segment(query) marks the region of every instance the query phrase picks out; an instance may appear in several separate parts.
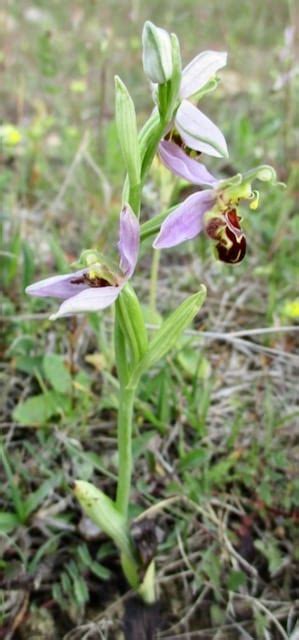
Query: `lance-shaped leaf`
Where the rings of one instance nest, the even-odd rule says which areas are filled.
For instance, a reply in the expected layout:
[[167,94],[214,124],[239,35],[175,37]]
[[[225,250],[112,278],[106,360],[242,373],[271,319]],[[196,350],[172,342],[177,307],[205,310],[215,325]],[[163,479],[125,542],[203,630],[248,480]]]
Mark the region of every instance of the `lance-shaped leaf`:
[[138,137],[135,108],[133,101],[124,83],[123,83],[117,75],[115,78],[115,111],[116,123],[119,141],[129,178],[131,187],[140,184],[140,171],[141,167],[140,154],[138,142]]
[[150,343],[148,351],[134,370],[130,379],[129,386],[135,386],[141,375],[162,358],[176,345],[183,332],[192,321],[200,309],[206,297],[206,287],[202,284],[199,291],[188,298],[165,320]]
[[125,568],[126,576],[130,584],[135,588],[139,582],[136,562],[134,558],[133,551],[127,528],[126,520],[123,516],[117,509],[113,501],[99,489],[90,483],[83,481],[76,481],[74,484],[74,493],[84,511],[90,519],[106,533],[110,537],[121,552]]
[[118,299],[116,307],[121,329],[126,341],[130,348],[131,360],[132,364],[137,364],[146,352],[148,345],[148,339],[143,314],[137,297],[133,289],[129,283],[123,289]]

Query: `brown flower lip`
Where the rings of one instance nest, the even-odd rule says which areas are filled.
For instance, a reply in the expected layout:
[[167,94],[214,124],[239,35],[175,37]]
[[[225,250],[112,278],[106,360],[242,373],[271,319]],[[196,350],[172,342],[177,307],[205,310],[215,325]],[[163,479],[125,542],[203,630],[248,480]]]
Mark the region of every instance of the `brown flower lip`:
[[216,245],[217,254],[219,259],[224,262],[230,264],[235,264],[240,262],[244,259],[246,252],[246,239],[243,233],[238,239],[235,235],[227,226],[226,228],[226,235],[230,242],[231,242],[231,246],[229,247],[223,242],[219,241]]
[[246,238],[240,226],[240,218],[237,213],[236,209],[231,209],[207,221],[206,232],[209,237],[216,241],[216,249],[218,257],[221,261],[230,264],[235,264],[241,262],[245,256],[246,252]]

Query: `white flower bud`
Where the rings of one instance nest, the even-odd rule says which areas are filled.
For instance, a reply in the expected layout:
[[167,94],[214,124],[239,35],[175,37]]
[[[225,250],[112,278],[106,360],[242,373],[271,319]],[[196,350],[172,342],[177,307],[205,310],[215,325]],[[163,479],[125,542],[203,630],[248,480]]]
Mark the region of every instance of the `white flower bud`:
[[144,72],[153,83],[162,84],[166,83],[172,76],[173,71],[172,48],[170,34],[165,30],[156,26],[151,22],[146,20],[143,30],[142,38],[143,48],[143,62]]

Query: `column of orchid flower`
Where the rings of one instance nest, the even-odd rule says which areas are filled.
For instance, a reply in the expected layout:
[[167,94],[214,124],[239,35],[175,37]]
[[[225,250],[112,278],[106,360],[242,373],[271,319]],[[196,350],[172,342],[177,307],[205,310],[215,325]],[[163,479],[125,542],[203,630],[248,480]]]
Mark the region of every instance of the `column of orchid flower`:
[[[275,173],[271,167],[261,166],[243,175],[239,174],[227,180],[215,178],[198,160],[197,154],[202,153],[219,158],[229,155],[223,133],[193,103],[217,87],[216,72],[226,65],[226,54],[222,52],[206,51],[200,54],[182,71],[179,44],[176,36],[147,22],[143,31],[143,64],[145,73],[151,82],[155,106],[149,119],[138,134],[134,103],[122,81],[117,76],[115,116],[119,140],[127,176],[124,184],[122,209],[120,214],[118,250],[120,262],[118,268],[113,267],[94,249],[83,251],[75,272],[64,275],[56,275],[31,285],[27,290],[30,295],[61,298],[62,302],[52,319],[101,310],[115,303],[115,354],[119,383],[118,442],[119,465],[116,497],[113,501],[91,483],[76,480],[74,492],[85,512],[113,539],[120,552],[123,570],[130,585],[139,592],[145,602],[153,602],[155,598],[155,578],[154,559],[141,557],[131,535],[128,514],[132,474],[132,429],[134,400],[140,377],[169,351],[174,347],[185,328],[191,323],[204,301],[206,293],[203,285],[164,320],[156,334],[149,340],[138,298],[130,282],[137,263],[140,239],[158,234],[153,243],[154,248],[168,248],[190,239],[203,232],[213,241],[217,257],[225,262],[238,263],[246,253],[246,243],[238,210],[240,200],[250,200],[250,208],[257,208],[259,194],[251,188],[252,180],[275,181]],[[204,188],[189,197],[174,210],[159,214],[141,226],[139,222],[142,188],[157,150],[161,160],[174,174],[187,181]]]

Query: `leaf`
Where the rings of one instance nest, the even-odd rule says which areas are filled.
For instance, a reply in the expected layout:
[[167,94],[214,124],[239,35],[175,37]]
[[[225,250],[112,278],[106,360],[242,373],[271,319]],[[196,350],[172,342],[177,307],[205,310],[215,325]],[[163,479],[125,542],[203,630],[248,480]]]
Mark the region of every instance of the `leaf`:
[[15,363],[16,369],[32,376],[35,375],[35,372],[41,373],[42,362],[42,358],[43,357],[39,356],[22,355],[17,357]]
[[124,83],[123,83],[117,75],[115,78],[115,117],[119,141],[122,153],[128,174],[131,188],[140,183],[140,173],[141,167],[140,154],[139,150],[136,117],[134,103]]
[[70,406],[70,402],[68,398],[53,391],[49,391],[49,392],[30,397],[18,405],[13,412],[14,419],[25,426],[41,426],[47,422],[51,417],[69,410]]
[[33,281],[34,273],[34,257],[33,250],[28,243],[24,241],[22,244],[23,264],[23,283],[22,285],[24,291],[28,285]]
[[151,341],[147,351],[133,371],[130,383],[133,387],[138,383],[140,376],[158,361],[164,357],[167,353],[177,345],[178,341],[181,337],[183,332],[190,324],[200,309],[206,297],[206,289],[204,285],[201,285],[200,289],[197,293],[190,296],[172,313],[168,317],[164,322]]
[[227,585],[229,590],[232,591],[236,591],[241,587],[246,585],[247,579],[245,574],[243,571],[233,570],[229,573]]
[[62,357],[56,354],[45,354],[43,361],[43,367],[45,375],[49,383],[51,384],[55,391],[62,393],[70,393],[72,386],[72,379],[70,374],[63,361]]
[[210,373],[210,365],[207,359],[195,349],[190,347],[186,347],[178,354],[177,359],[181,367],[189,378],[194,379],[194,377],[205,379],[209,377]]
[[16,421],[25,425],[26,426],[38,426],[45,423],[55,412],[55,408],[53,405],[52,397],[47,394],[40,394],[27,399],[19,404],[13,412],[13,416]]
[[13,472],[11,468],[8,456],[5,451],[3,447],[0,448],[0,453],[5,474],[7,478],[11,494],[11,496],[19,521],[22,522],[25,520],[25,511],[21,493],[20,491]]
[[284,559],[278,546],[275,540],[268,535],[265,540],[256,540],[253,545],[266,557],[268,561],[270,573],[272,577],[281,567],[283,565]]
[[203,448],[198,448],[190,452],[182,457],[179,463],[179,468],[183,471],[187,469],[197,468],[198,470],[202,464],[206,462],[209,456],[209,452]]
[[146,432],[139,436],[134,438],[133,445],[132,450],[133,448],[133,456],[135,460],[141,455],[147,451],[149,442],[156,436],[156,432],[152,430]]
[[57,474],[48,479],[43,482],[36,491],[32,492],[25,501],[25,506],[26,514],[27,518],[31,513],[37,509],[37,508],[52,491],[54,487],[60,483],[62,477],[60,473],[55,473]]
[[92,562],[89,567],[92,572],[95,575],[102,580],[107,580],[110,578],[111,574],[110,570],[97,562]]
[[8,534],[9,533],[19,525],[19,521],[18,517],[15,513],[7,512],[0,512],[0,532],[3,534]]

